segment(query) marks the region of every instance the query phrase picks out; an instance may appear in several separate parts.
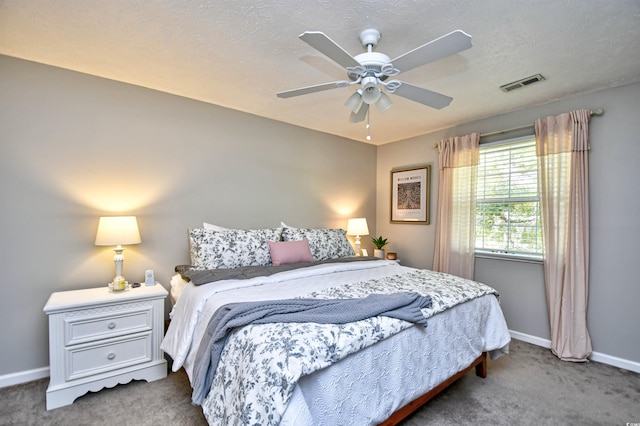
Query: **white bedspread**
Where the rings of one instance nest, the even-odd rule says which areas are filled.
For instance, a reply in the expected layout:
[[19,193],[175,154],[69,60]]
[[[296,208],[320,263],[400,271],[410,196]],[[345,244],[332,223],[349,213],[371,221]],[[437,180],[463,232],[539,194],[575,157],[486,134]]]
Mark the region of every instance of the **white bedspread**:
[[218,308],[229,303],[248,301],[271,300],[303,296],[315,291],[319,291],[336,285],[335,274],[340,272],[340,283],[350,283],[383,277],[413,270],[385,260],[363,262],[322,264],[302,269],[297,269],[266,277],[260,277],[247,280],[227,280],[199,286],[185,285],[177,302],[170,314],[171,324],[162,343],[162,349],[173,358],[173,372],[183,367],[191,378],[193,361],[197,347],[192,349],[193,342],[197,343],[201,340],[209,319]]
[[[411,327],[371,347],[356,353],[331,366],[300,379],[281,421],[281,425],[330,424],[377,424],[396,410],[437,385],[445,379],[468,365],[483,351],[507,352],[509,336],[496,296],[487,295],[465,303],[429,318],[429,328]],[[184,367],[191,379],[195,353],[209,318],[217,308],[227,303],[303,296],[345,283],[354,283],[414,271],[391,262],[378,261],[322,265],[244,281],[231,280],[199,286],[187,285],[172,312],[172,322],[161,348],[174,359],[173,370]]]

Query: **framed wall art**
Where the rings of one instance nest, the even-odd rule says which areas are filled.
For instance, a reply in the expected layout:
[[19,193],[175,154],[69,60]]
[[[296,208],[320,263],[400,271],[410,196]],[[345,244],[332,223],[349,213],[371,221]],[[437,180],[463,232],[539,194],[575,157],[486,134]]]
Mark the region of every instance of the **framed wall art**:
[[409,168],[395,169],[391,171],[391,223],[412,224],[429,224],[430,204],[430,191],[431,169],[430,165]]

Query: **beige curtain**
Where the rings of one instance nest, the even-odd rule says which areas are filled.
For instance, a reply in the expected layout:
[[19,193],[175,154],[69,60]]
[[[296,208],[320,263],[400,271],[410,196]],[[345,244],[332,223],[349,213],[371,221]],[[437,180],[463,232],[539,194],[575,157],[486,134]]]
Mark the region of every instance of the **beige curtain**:
[[439,182],[438,203],[436,219],[436,237],[433,270],[472,279],[474,274],[475,228],[477,173],[477,167],[479,159],[479,133],[474,133],[470,135],[446,139],[439,142]]
[[562,360],[578,362],[586,361],[592,350],[586,322],[588,293],[589,259],[589,213],[588,160],[589,142],[588,137],[590,110],[580,110],[553,117],[537,120],[535,126],[537,145],[539,188],[544,247],[544,273],[551,332],[552,352]]

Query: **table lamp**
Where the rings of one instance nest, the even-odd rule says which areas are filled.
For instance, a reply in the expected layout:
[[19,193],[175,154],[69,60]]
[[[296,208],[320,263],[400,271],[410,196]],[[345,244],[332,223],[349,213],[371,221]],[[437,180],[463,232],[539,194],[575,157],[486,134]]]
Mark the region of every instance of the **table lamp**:
[[136,218],[135,216],[111,216],[109,217],[100,217],[98,228],[95,241],[95,245],[102,246],[116,246],[115,250],[114,261],[116,269],[116,275],[112,283],[112,287],[113,291],[121,291],[126,289],[126,282],[122,274],[124,258],[122,245],[139,244],[141,240]]
[[354,218],[348,220],[347,235],[355,235],[356,256],[361,256],[361,245],[360,236],[365,235],[369,235],[369,232],[367,224],[366,218]]

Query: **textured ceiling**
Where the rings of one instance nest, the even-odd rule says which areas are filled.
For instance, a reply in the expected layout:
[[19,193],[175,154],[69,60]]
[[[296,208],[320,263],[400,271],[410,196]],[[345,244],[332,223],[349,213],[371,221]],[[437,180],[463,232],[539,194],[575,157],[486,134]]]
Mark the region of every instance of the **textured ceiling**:
[[[349,123],[349,110],[342,105],[355,88],[343,88],[286,99],[276,98],[276,92],[347,78],[342,68],[297,38],[303,31],[322,31],[354,56],[364,51],[358,38],[361,29],[376,28],[383,34],[376,50],[393,58],[458,28],[473,36],[473,48],[402,74],[401,80],[454,97],[452,104],[441,111],[392,95],[393,107],[382,113],[371,111],[372,143],[381,144],[416,136],[454,125],[590,91],[640,81],[640,1],[636,0],[389,0],[385,1],[305,0],[0,0],[0,54],[12,56],[146,87],[365,142],[364,123]],[[498,86],[538,73],[544,74],[546,81],[507,94]]]

